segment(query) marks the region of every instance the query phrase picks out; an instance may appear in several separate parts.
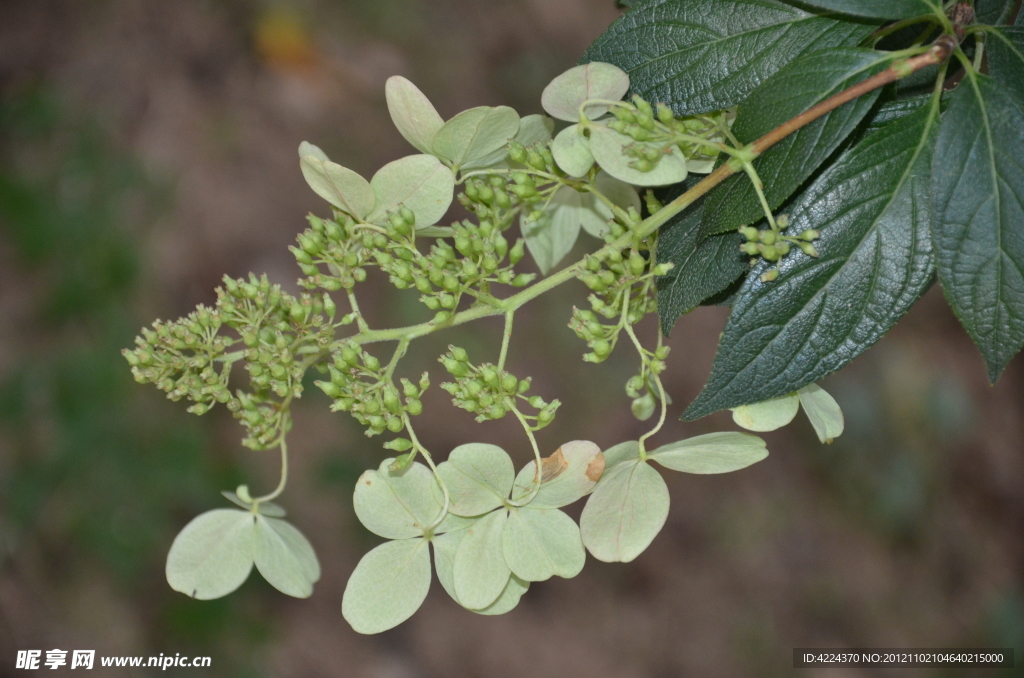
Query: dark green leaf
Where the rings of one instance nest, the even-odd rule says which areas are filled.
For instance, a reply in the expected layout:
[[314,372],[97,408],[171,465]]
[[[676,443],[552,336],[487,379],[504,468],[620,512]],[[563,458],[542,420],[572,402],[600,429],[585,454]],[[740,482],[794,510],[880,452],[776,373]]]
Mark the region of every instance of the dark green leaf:
[[1019,103],[1024,104],[1024,27],[1005,27],[989,34],[986,43],[988,50],[989,70],[991,75],[997,82],[1011,91]]
[[580,62],[601,61],[612,63],[627,71],[631,80],[631,90],[649,100],[667,103],[679,115],[719,110],[739,103],[763,81],[798,56],[829,47],[857,45],[875,26],[844,21],[828,16],[820,16],[774,0],[651,0],[632,8],[591,45]]
[[[892,59],[888,54],[860,48],[841,48],[808,54],[792,62],[761,84],[740,108],[732,131],[741,143],[750,143],[782,124],[831,96],[886,68]],[[787,137],[765,152],[753,165],[764,185],[765,196],[771,209],[776,209],[831,155],[871,109],[880,94],[878,89],[827,114]],[[728,232],[761,219],[765,215],[752,183],[745,173],[738,173],[724,182],[709,195],[704,211],[702,231],[705,235]]]
[[988,76],[969,74],[954,92],[939,131],[933,167],[933,189],[935,210],[934,231],[939,277],[951,306],[985,357],[991,382],[995,382],[1007,363],[1024,345],[1024,164],[1024,107],[1004,88]]
[[778,280],[766,283],[759,280],[767,265],[763,263],[753,269],[736,299],[719,347],[708,384],[683,416],[692,420],[717,410],[765,400],[792,392],[844,366],[885,334],[928,287],[934,268],[928,229],[930,206],[930,158],[938,114],[936,99],[917,112],[870,133],[844,153],[793,202],[790,233],[798,233],[807,228],[822,228],[816,259],[795,251],[780,262]]
[[993,25],[1004,23],[1010,16],[1013,9],[1016,4],[1015,0],[975,0],[975,16],[978,23]]
[[658,279],[658,310],[662,332],[668,336],[677,319],[710,297],[722,291],[749,269],[749,258],[738,251],[743,238],[737,233],[730,233],[704,238],[700,234],[704,199],[702,199],[660,228],[657,249],[657,261],[674,263],[674,267],[668,274]]
[[912,18],[933,13],[935,7],[927,0],[803,0],[807,4],[825,9],[868,18],[895,20]]

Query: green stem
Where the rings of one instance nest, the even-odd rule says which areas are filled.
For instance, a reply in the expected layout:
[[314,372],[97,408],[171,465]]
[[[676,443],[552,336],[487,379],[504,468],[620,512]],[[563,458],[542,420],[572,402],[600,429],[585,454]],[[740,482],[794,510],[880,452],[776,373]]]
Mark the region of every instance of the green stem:
[[352,311],[355,315],[358,327],[361,332],[368,332],[370,329],[367,323],[361,314],[354,290],[350,289],[347,294]]
[[772,231],[778,232],[778,228],[775,221],[774,216],[764,193],[763,184],[751,162],[745,162],[743,166],[744,171],[748,176],[753,186]]
[[438,474],[436,466],[431,456],[424,446],[420,443],[411,425],[411,421],[407,413],[403,411],[402,414],[403,423],[413,445],[413,450],[423,456],[424,460],[430,468],[442,491],[444,499],[441,511],[436,519],[428,526],[423,530],[427,533],[431,533],[444,520],[448,513],[450,508],[450,493],[444,482],[442,477]]
[[505,364],[512,331],[512,327],[514,315],[514,311],[510,311],[505,314],[505,323],[502,344],[500,351],[497,367],[499,374],[503,369]]
[[399,341],[398,345],[389,363],[386,368],[384,375],[384,381],[390,382],[395,369],[398,363],[405,354],[411,341],[410,337],[402,337]]
[[[283,430],[279,440],[279,445],[281,453],[281,473],[279,483],[275,490],[266,495],[253,499],[252,510],[256,513],[259,503],[270,501],[281,495],[287,483],[288,475],[288,456],[286,436]],[[286,426],[286,422],[282,422],[282,430]]]
[[531,444],[534,453],[535,467],[534,481],[530,491],[524,499],[517,502],[509,501],[510,505],[517,507],[525,506],[535,497],[540,487],[542,476],[542,463],[540,451],[531,427],[522,414],[514,405],[511,410],[515,415],[522,425]]

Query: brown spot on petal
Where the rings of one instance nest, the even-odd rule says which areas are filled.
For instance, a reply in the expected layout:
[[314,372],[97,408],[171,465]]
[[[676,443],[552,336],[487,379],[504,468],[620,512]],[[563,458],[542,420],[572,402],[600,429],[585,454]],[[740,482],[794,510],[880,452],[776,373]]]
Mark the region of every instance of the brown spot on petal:
[[560,447],[551,455],[541,460],[541,469],[542,473],[541,482],[546,483],[560,475],[569,467]]
[[603,474],[606,462],[603,453],[599,452],[589,463],[585,474],[587,478],[594,482],[597,482]]

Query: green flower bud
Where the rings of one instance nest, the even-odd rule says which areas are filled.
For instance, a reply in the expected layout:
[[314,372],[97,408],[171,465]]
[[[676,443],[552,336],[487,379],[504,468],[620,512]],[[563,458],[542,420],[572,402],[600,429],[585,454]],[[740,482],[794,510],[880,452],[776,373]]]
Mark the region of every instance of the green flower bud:
[[603,358],[609,355],[611,351],[611,344],[607,341],[603,339],[598,339],[591,343],[591,348],[595,355],[600,358]]
[[527,163],[536,170],[543,171],[548,169],[543,156],[540,153],[533,149],[529,149],[527,156]]
[[666,262],[664,263],[658,264],[654,267],[653,272],[656,276],[664,276],[674,268],[674,264],[671,262]]
[[745,253],[751,256],[757,256],[760,252],[760,250],[757,243],[753,242],[747,242],[740,245],[740,250]]
[[766,245],[762,248],[761,253],[762,257],[768,261],[777,261],[780,257],[776,247],[773,245]]
[[380,366],[380,361],[374,356],[367,353],[364,357],[363,362],[366,368],[371,371],[375,371],[379,370]]
[[503,209],[509,209],[511,206],[511,200],[507,192],[499,187],[494,190],[494,205]]
[[422,402],[418,399],[407,399],[405,408],[408,413],[413,416],[417,416],[421,414],[423,410]]
[[324,232],[329,241],[336,243],[341,242],[344,238],[345,234],[343,229],[340,225],[333,221],[329,221],[325,223]]
[[798,244],[802,251],[807,255],[813,257],[818,257],[819,253],[811,242],[803,242]]
[[318,254],[321,250],[319,242],[310,236],[305,234],[300,234],[298,237],[298,241],[301,248],[309,254],[312,255]]
[[780,241],[775,244],[775,248],[780,256],[784,256],[788,254],[791,248],[790,242],[786,241]]
[[503,391],[508,392],[515,392],[518,385],[518,379],[513,375],[509,373],[505,373],[500,380],[500,384]]
[[674,115],[671,109],[665,103],[657,103],[657,117],[664,125],[671,125],[674,120]]
[[528,157],[527,149],[520,143],[512,140],[509,145],[509,155],[510,159],[519,164],[526,164]]
[[392,415],[389,415],[385,417],[386,426],[388,430],[394,433],[401,431],[404,427],[404,423],[400,417]]
[[415,453],[409,453],[398,456],[389,466],[389,471],[393,473],[399,472],[406,468],[415,457]]
[[635,250],[633,250],[630,255],[629,260],[629,268],[632,275],[637,276],[641,275],[644,271],[647,263],[646,259]]
[[799,237],[803,240],[810,242],[820,237],[820,231],[816,229],[807,229],[802,232]]
[[407,207],[403,205],[399,209],[399,213],[404,222],[410,226],[414,226],[416,219],[415,214],[412,210]]
[[304,250],[294,246],[289,246],[288,248],[293,254],[298,263],[308,265],[312,264],[312,258],[309,253]]
[[383,399],[383,404],[386,409],[396,414],[400,412],[400,400],[398,394],[393,389],[389,388],[385,393]]
[[412,446],[412,442],[405,438],[397,438],[384,443],[383,448],[399,452],[403,452],[410,449]]
[[739,232],[746,240],[751,241],[758,241],[759,237],[759,230],[752,226],[740,227]]
[[512,280],[511,285],[514,287],[524,287],[529,284],[537,275],[532,273],[528,274],[524,273],[518,275]]
[[763,274],[759,278],[761,282],[770,282],[776,280],[778,276],[779,272],[777,268],[773,268]]
[[517,264],[523,257],[525,252],[525,241],[521,238],[517,240],[508,254],[509,262],[513,265]]
[[767,246],[773,245],[776,241],[776,233],[772,230],[769,229],[760,231],[758,235],[760,242]]
[[331,382],[315,381],[314,384],[322,390],[327,395],[332,398],[336,398],[340,397],[343,391],[339,386]]
[[646,421],[653,415],[656,408],[656,400],[652,393],[649,392],[644,395],[633,400],[631,404],[631,411],[636,418],[641,421]]

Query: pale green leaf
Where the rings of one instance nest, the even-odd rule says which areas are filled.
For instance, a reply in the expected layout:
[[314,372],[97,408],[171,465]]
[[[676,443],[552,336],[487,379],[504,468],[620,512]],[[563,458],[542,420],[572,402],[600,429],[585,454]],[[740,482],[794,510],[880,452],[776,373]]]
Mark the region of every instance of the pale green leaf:
[[650,454],[651,459],[672,470],[696,474],[709,474],[726,473],[742,469],[766,458],[768,454],[765,442],[757,436],[736,432],[719,432],[698,436],[659,447]]
[[688,173],[701,174],[706,174],[710,173],[714,170],[717,163],[717,156],[714,157],[700,156],[699,157],[687,159],[687,169]]
[[[641,199],[635,188],[629,184],[602,171],[597,174],[593,186],[618,207],[627,210],[632,207],[639,213],[641,206]],[[611,210],[606,204],[591,193],[584,194],[583,203],[590,211],[581,221],[582,227],[592,236],[602,238],[605,232],[609,229],[608,221],[614,217]]]
[[308,154],[301,159],[300,167],[307,182],[314,192],[331,204],[358,219],[363,219],[374,207],[376,198],[370,184],[359,174],[340,165]]
[[464,531],[464,535],[457,549],[453,565],[453,577],[457,600],[465,607],[476,610],[486,608],[496,601],[506,586],[511,573],[502,553],[502,536],[508,511],[500,509],[485,516]]
[[390,472],[389,465],[395,460],[390,458],[383,461],[377,471],[368,470],[357,480],[353,501],[355,512],[361,523],[372,532],[387,539],[402,539],[420,536],[424,533],[424,529],[438,517],[442,508],[439,489],[431,471],[421,463],[414,462],[400,472]]
[[[551,140],[554,127],[554,120],[541,114],[531,114],[521,118],[519,131],[513,139],[524,146],[528,147]],[[512,165],[508,156],[508,147],[502,147],[479,159],[465,163],[461,169],[465,171],[487,168],[496,169],[509,169]]]
[[430,559],[427,541],[421,538],[388,541],[373,549],[362,558],[349,579],[343,596],[342,607],[343,616],[357,632],[367,634],[379,633],[394,627],[411,617],[421,605],[429,590],[431,577]]
[[588,210],[583,205],[583,195],[568,186],[563,186],[558,189],[543,211],[541,218],[536,221],[529,221],[525,212],[521,215],[520,224],[527,248],[543,274],[550,272],[564,257],[570,251],[577,240],[584,213]]
[[521,118],[519,130],[514,139],[521,144],[528,147],[538,143],[543,143],[551,140],[554,128],[554,120],[547,116],[539,114],[531,114]]
[[329,161],[328,156],[318,146],[306,141],[302,141],[298,148],[298,154],[300,159],[306,156],[312,156],[317,159],[323,161]]
[[734,423],[748,430],[762,432],[773,431],[790,423],[795,416],[799,408],[799,399],[796,394],[790,394],[758,403],[732,408]]
[[630,562],[646,549],[662,528],[667,518],[669,506],[669,493],[665,482],[657,471],[644,461],[636,460],[619,463],[606,473],[588,500],[581,517],[580,527],[583,543],[594,557],[605,562]]
[[844,416],[838,404],[832,396],[815,384],[810,384],[798,390],[799,400],[819,439],[823,443],[830,443],[842,434],[844,427]]
[[274,518],[284,518],[287,514],[285,509],[279,505],[269,501],[259,502],[258,513],[263,516]]
[[433,156],[424,154],[405,157],[387,164],[376,173],[370,182],[376,201],[374,209],[367,215],[367,221],[374,223],[383,223],[389,213],[404,205],[414,213],[417,228],[432,226],[442,218],[450,205],[454,194],[454,177],[451,171]]
[[[454,588],[454,561],[456,552],[466,533],[465,531],[447,533],[432,540],[434,548],[434,561],[438,579],[442,586],[455,602],[460,604]],[[529,583],[512,574],[500,596],[487,607],[479,610],[470,610],[478,614],[489,615],[503,614],[514,608],[523,594],[529,588]]]
[[438,580],[444,589],[453,600],[459,603],[454,584],[454,563],[457,550],[466,534],[465,529],[446,533],[435,537],[431,540],[434,556],[434,565]]
[[669,153],[661,158],[656,167],[648,172],[641,172],[630,165],[638,159],[626,154],[626,149],[633,147],[641,149],[646,148],[663,149],[660,145],[644,142],[638,142],[601,124],[590,125],[590,147],[595,159],[604,171],[618,179],[637,186],[659,186],[678,183],[684,180],[687,174],[686,160],[679,148],[673,144]]
[[202,514],[191,521],[176,537],[168,554],[166,565],[166,576],[171,588],[196,599],[207,600],[222,597],[237,589],[248,577],[253,565],[254,522],[257,518],[251,512],[232,509],[217,509]]
[[482,615],[494,616],[507,613],[517,606],[522,596],[529,589],[529,583],[512,574],[509,578],[509,580],[502,592],[496,600],[485,608],[471,611]]
[[320,579],[320,567],[314,551],[307,539],[293,526],[285,521],[274,518],[267,518],[261,515],[257,517],[255,542],[253,552],[255,564],[260,573],[270,584],[283,593],[296,597],[305,598],[311,595],[314,583]]
[[248,510],[251,508],[251,502],[247,502],[238,496],[236,492],[228,491],[222,491],[221,494],[230,501],[238,506]]
[[526,581],[542,581],[556,575],[566,578],[574,577],[582,570],[585,560],[585,554],[577,525],[569,516],[557,509],[536,509],[531,506],[511,510],[504,526],[503,541],[504,559],[513,574]]
[[639,459],[639,443],[635,440],[631,440],[615,445],[603,452],[605,463],[604,475],[608,474],[612,468],[623,462]]
[[448,460],[438,466],[438,473],[448,489],[451,501],[449,509],[451,513],[467,517],[478,516],[502,505],[509,495],[515,478],[514,466],[507,452],[494,445],[479,443],[469,443],[456,447],[450,454]]
[[520,120],[518,114],[512,109],[506,106],[493,107],[481,106],[461,112],[445,123],[432,139],[432,152],[456,169],[460,168],[465,164],[485,157],[504,146],[515,137],[519,129]]
[[[580,106],[588,100],[595,99],[618,101],[625,95],[629,87],[629,77],[623,70],[611,64],[599,62],[594,62],[574,67],[558,76],[543,90],[541,98],[542,107],[553,117],[570,122],[578,122],[580,118]],[[596,119],[608,111],[610,106],[604,103],[586,105],[584,112],[589,119]]]
[[[457,515],[449,511],[445,516],[441,523],[432,531],[436,534],[440,534],[461,531],[475,523],[479,516],[467,517]],[[440,497],[444,497],[437,488],[436,493]],[[442,503],[443,506],[443,499],[439,499]],[[435,488],[439,487],[435,484]]]
[[584,176],[594,163],[594,158],[590,150],[589,141],[583,132],[583,128],[578,125],[571,125],[560,132],[555,138],[552,144],[551,149],[554,159],[561,169],[571,176],[578,177]]
[[[572,441],[562,445],[554,454],[541,460],[541,486],[528,505],[530,508],[545,509],[563,507],[576,501],[591,492],[604,471],[605,459],[598,446],[591,441]],[[512,496],[515,501],[522,501],[532,490],[535,480],[536,461],[531,461],[517,475]]]
[[385,91],[388,108],[393,122],[398,130],[407,141],[423,153],[431,153],[431,141],[438,130],[443,126],[444,122],[430,101],[413,83],[401,76],[392,76],[386,82]]

